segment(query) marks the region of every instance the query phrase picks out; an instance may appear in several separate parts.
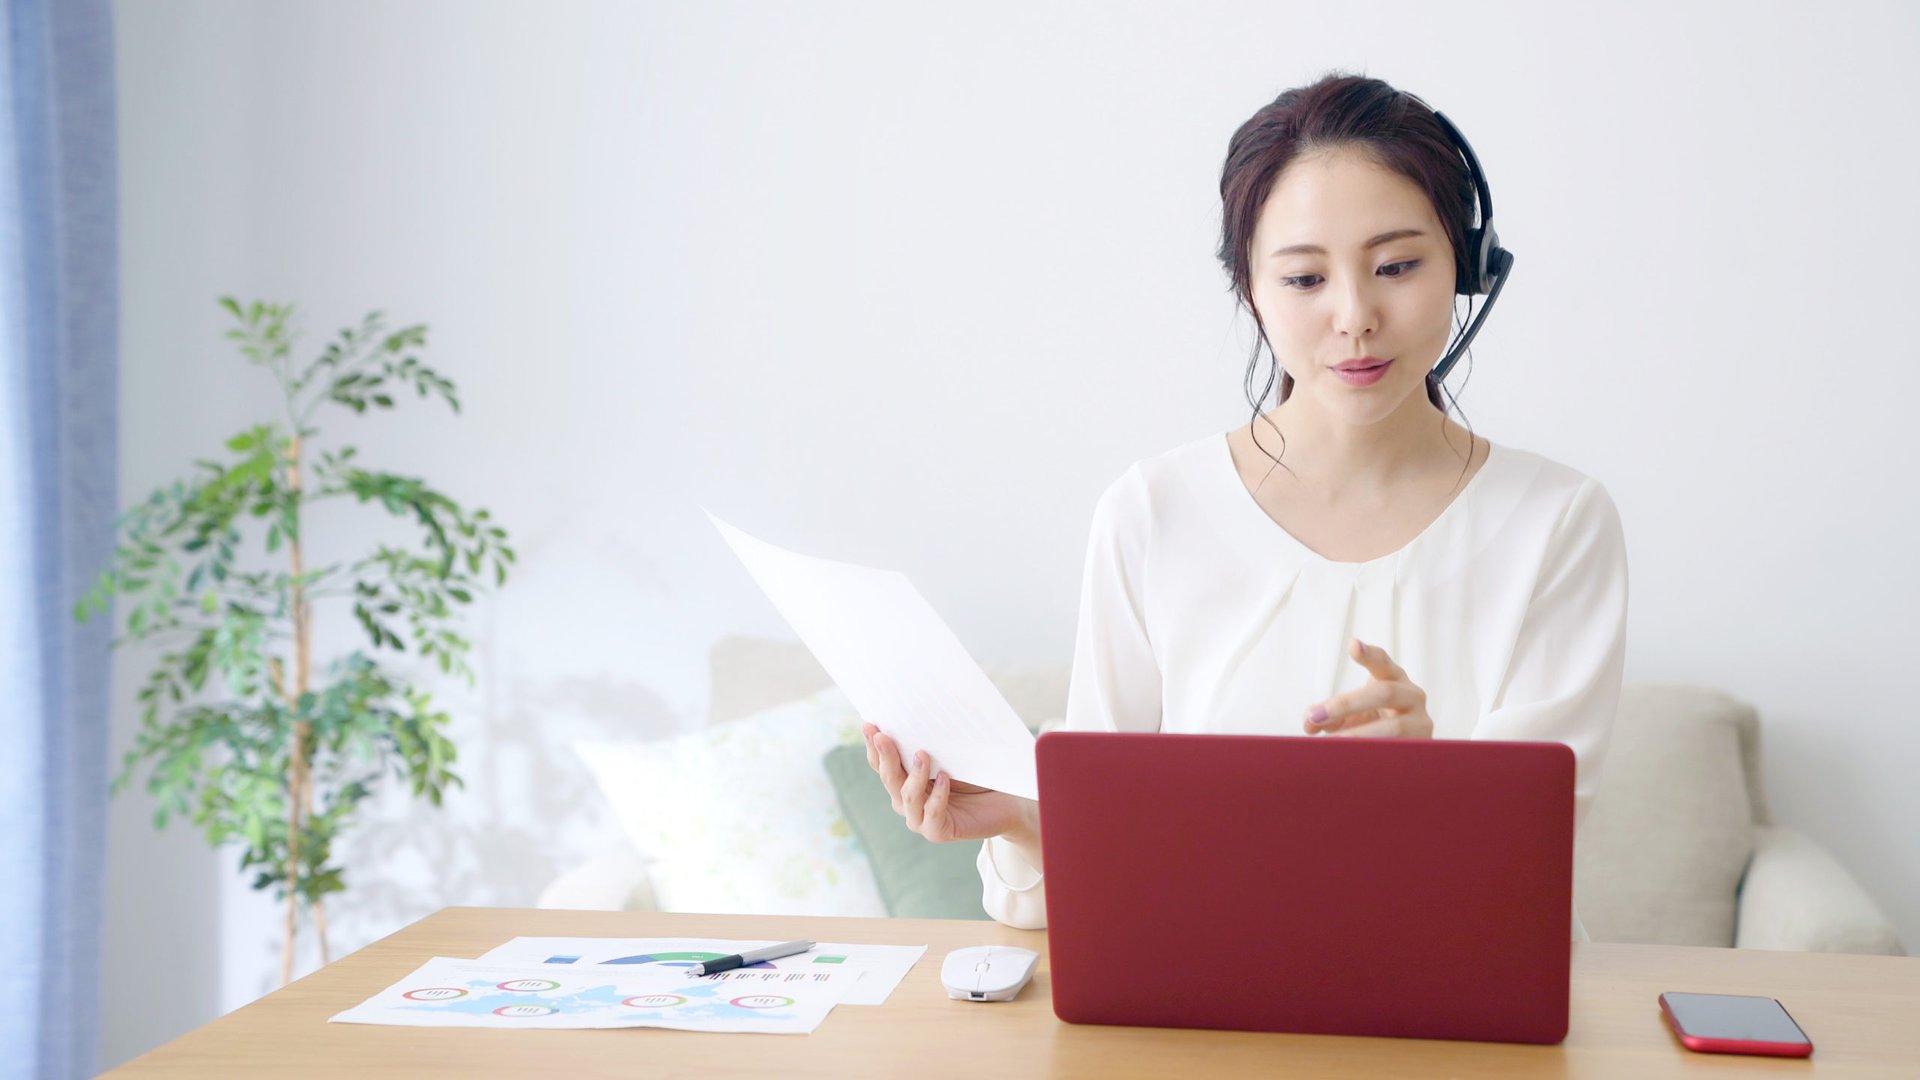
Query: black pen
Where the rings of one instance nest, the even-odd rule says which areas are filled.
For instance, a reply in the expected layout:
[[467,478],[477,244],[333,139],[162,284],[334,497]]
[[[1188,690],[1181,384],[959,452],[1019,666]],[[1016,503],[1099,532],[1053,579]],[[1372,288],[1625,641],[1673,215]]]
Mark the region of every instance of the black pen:
[[769,960],[805,952],[813,948],[815,943],[809,939],[773,945],[696,964],[690,973],[695,976],[709,975]]

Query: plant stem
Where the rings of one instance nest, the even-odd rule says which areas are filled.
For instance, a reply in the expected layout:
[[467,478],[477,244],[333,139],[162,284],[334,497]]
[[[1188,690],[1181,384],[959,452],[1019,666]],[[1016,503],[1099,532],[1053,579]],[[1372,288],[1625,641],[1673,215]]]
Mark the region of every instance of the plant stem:
[[[288,887],[283,939],[282,986],[291,981],[300,880],[299,844],[302,823],[312,794],[308,757],[309,725],[303,718],[295,723],[290,754],[288,784],[288,862],[285,879]],[[287,690],[288,703],[294,706],[310,686],[310,635],[309,614],[301,580],[303,566],[299,522],[301,436],[297,430],[291,434],[288,450],[287,487],[293,508],[294,534],[289,540],[292,575],[292,614],[294,625],[295,661],[294,685]],[[325,952],[323,923],[315,927],[322,937],[322,952]]]

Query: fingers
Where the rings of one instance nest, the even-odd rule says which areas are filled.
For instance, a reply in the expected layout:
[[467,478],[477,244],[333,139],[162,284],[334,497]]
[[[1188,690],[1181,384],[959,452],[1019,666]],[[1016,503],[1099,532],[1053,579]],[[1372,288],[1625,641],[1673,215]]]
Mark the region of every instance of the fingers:
[[897,744],[883,733],[876,732],[870,739],[877,759],[876,769],[889,794],[893,810],[897,813],[903,812],[901,797],[902,788],[907,778],[907,770],[900,760]]
[[1408,678],[1406,672],[1395,663],[1383,648],[1365,643],[1356,637],[1349,642],[1349,653],[1357,663],[1366,668],[1374,678],[1385,680],[1404,680]]
[[1329,736],[1363,738],[1428,739],[1434,738],[1434,727],[1432,719],[1424,707],[1386,716],[1370,722],[1355,724],[1330,733]]
[[949,839],[948,809],[952,788],[951,778],[943,771],[936,777],[923,809],[921,834],[934,841],[943,842]]
[[1380,709],[1372,709],[1343,711],[1337,715],[1329,714],[1323,721],[1316,721],[1310,718],[1304,722],[1304,728],[1310,734],[1337,734],[1347,727],[1369,723],[1378,719],[1383,715]]
[[913,767],[907,774],[901,795],[902,812],[910,829],[918,833],[922,826],[925,805],[929,792],[930,757],[923,751],[915,753]]
[[923,751],[916,753],[910,768],[901,760],[898,744],[871,724],[864,725],[869,765],[875,769],[888,791],[894,811],[902,815],[910,829],[920,833],[927,822],[944,823],[952,788],[952,780],[943,772],[936,782],[931,776],[931,758]]
[[[1333,696],[1309,712],[1303,720],[1303,729],[1309,733],[1335,731],[1380,719],[1384,710],[1404,711],[1424,708],[1427,699],[1424,691],[1409,681],[1399,679],[1390,681],[1375,680],[1358,689]],[[1324,710],[1324,719],[1315,720],[1316,710]]]
[[1339,694],[1327,699],[1308,711],[1304,720],[1307,732],[1335,731],[1346,725],[1363,722],[1375,718],[1379,710],[1390,703],[1394,684],[1375,680],[1358,689]]
[[1380,720],[1387,709],[1401,710],[1425,706],[1425,695],[1382,647],[1368,644],[1356,637],[1349,640],[1347,648],[1350,656],[1368,671],[1370,678],[1366,686],[1328,699],[1308,709],[1302,721],[1302,730],[1309,734],[1338,731],[1351,726]]
[[1400,738],[1407,734],[1404,718],[1396,715],[1383,717],[1366,722],[1353,724],[1327,733],[1332,737],[1385,738]]

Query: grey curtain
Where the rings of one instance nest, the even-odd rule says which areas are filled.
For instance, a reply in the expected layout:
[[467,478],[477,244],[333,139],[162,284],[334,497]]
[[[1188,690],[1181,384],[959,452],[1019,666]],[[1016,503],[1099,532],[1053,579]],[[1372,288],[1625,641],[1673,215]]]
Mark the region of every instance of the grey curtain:
[[108,619],[75,624],[73,605],[112,552],[117,494],[117,178],[110,0],[4,0],[0,77],[0,973],[0,1076],[90,1076],[95,1070],[109,702]]

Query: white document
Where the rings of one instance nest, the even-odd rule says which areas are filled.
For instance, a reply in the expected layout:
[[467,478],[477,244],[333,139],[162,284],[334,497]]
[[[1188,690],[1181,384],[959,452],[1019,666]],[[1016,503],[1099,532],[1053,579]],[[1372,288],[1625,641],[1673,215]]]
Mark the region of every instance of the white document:
[[750,536],[705,511],[774,604],[860,714],[896,741],[909,768],[915,751],[926,751],[934,764],[930,776],[944,770],[956,779],[1031,799],[1038,799],[1033,736],[990,680],[904,574],[796,554]]
[[[479,959],[485,962],[579,966],[607,965],[635,970],[668,969],[684,972],[696,963],[770,945],[777,941],[666,937],[632,938],[594,938],[521,936],[489,951]],[[812,981],[825,981],[843,1005],[882,1005],[915,963],[924,955],[927,947],[817,942],[811,951],[739,969],[740,978],[798,975]],[[825,973],[839,977],[831,980],[817,979]]]
[[804,1034],[813,1032],[838,1001],[832,987],[801,982],[779,985],[713,978],[689,978],[683,970],[592,966],[574,969],[540,964],[511,964],[437,957],[361,1004],[330,1017],[329,1022],[409,1026],[553,1029],[655,1027],[700,1031]]

